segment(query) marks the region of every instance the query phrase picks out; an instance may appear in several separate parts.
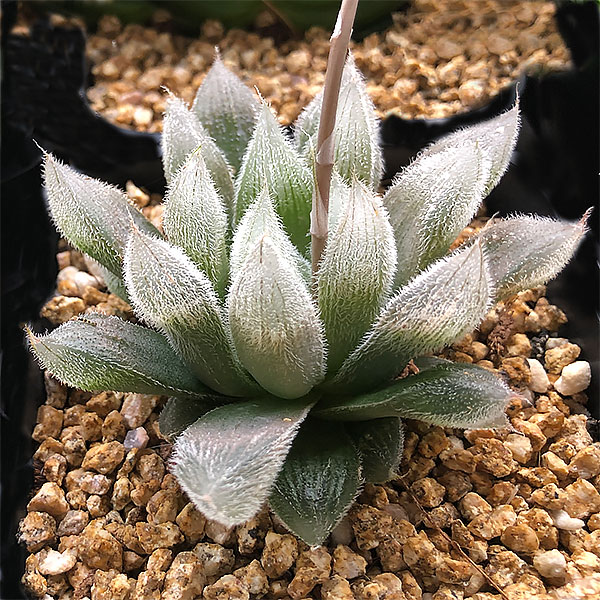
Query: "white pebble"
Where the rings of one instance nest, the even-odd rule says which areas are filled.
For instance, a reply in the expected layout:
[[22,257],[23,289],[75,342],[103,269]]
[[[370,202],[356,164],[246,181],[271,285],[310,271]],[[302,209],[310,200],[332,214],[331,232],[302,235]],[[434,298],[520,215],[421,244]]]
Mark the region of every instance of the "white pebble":
[[74,550],[69,549],[61,553],[51,549],[39,560],[38,567],[39,572],[44,575],[58,575],[66,572],[73,568],[76,562],[76,555]]
[[570,342],[565,338],[560,338],[558,337],[554,338],[550,337],[546,342],[545,349],[548,350],[564,345]]
[[530,370],[531,378],[529,387],[533,392],[544,393],[547,391],[550,384],[548,376],[542,364],[536,359],[527,359]]
[[555,389],[562,395],[572,395],[587,389],[591,380],[591,369],[590,364],[586,361],[577,361],[565,366],[562,370],[561,375],[556,381],[554,385]]
[[533,563],[535,568],[543,577],[554,578],[564,577],[566,570],[566,560],[563,554],[558,550],[554,549],[546,552],[542,552],[534,556]]
[[568,513],[564,510],[560,509],[558,510],[550,511],[551,516],[554,524],[557,528],[562,530],[573,531],[578,530],[584,527],[585,523],[580,519],[570,517]]

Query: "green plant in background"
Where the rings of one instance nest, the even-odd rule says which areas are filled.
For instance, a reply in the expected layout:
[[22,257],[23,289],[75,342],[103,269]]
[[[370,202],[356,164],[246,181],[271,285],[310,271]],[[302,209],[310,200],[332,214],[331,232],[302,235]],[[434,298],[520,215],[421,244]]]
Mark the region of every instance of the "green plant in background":
[[[85,314],[40,337],[29,332],[30,346],[44,368],[66,384],[83,389],[171,395],[160,419],[161,431],[175,442],[171,468],[189,497],[207,517],[232,526],[251,518],[267,502],[289,529],[310,544],[320,544],[348,509],[363,483],[389,480],[400,462],[403,438],[401,417],[452,427],[501,427],[507,422],[503,410],[512,393],[492,372],[470,364],[456,364],[429,356],[476,328],[494,302],[551,279],[569,260],[585,231],[585,219],[576,224],[521,215],[495,222],[451,254],[448,249],[506,170],[518,133],[518,106],[491,120],[456,132],[429,146],[399,174],[382,198],[377,192],[383,164],[375,114],[362,77],[350,58],[345,64],[334,131],[334,170],[328,218],[329,238],[316,272],[311,274],[309,226],[322,95],[318,95],[299,117],[293,140],[288,138],[267,104],[261,101],[217,58],[190,109],[174,96],[168,99],[163,135],[164,167],[169,186],[164,202],[164,235],[154,228],[118,189],[82,175],[46,154],[44,172],[50,211],[59,231],[76,247],[101,265],[109,289],[130,300],[141,325],[96,313]],[[413,358],[419,374],[397,378]]]

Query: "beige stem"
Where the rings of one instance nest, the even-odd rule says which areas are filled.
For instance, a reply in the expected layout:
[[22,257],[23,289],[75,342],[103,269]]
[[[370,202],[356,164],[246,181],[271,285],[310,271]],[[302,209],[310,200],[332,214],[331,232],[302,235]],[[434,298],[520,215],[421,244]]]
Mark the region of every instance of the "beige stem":
[[327,242],[328,228],[329,195],[334,156],[334,145],[333,132],[335,123],[342,73],[356,12],[358,0],[342,0],[335,28],[332,34],[324,87],[321,113],[318,134],[315,170],[316,174],[316,183],[313,198],[311,218],[311,248],[312,268],[313,276],[317,269]]

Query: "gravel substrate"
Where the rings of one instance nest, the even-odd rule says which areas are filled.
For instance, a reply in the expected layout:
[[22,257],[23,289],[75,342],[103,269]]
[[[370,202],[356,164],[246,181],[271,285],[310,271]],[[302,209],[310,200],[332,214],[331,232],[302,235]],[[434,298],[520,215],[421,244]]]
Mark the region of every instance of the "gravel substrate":
[[[171,446],[160,435],[157,419],[165,397],[107,392],[92,394],[66,388],[46,375],[47,401],[40,407],[33,437],[40,445],[35,454],[38,481],[19,533],[29,552],[23,581],[32,596],[66,600],[234,599],[409,600],[495,600],[593,600],[600,595],[600,443],[594,443],[587,430],[586,389],[589,383],[589,364],[580,357],[580,347],[557,335],[567,316],[544,297],[544,288],[527,291],[491,311],[479,329],[444,353],[447,357],[497,370],[517,392],[508,410],[512,428],[500,431],[443,429],[408,420],[404,458],[398,478],[385,485],[367,485],[350,512],[333,533],[326,546],[309,548],[287,532],[266,510],[245,525],[230,529],[206,520],[191,505],[167,467]],[[88,310],[133,318],[129,306],[106,291],[101,281],[90,273],[82,255],[63,246],[57,258],[60,268],[57,293],[41,313],[56,325]],[[128,194],[156,224],[160,222],[158,201],[130,184]],[[472,234],[482,221],[465,230],[463,237]]]
[[[369,93],[382,117],[390,111],[407,118],[440,118],[479,106],[526,71],[562,69],[570,64],[569,53],[556,28],[553,3],[536,0],[414,0],[406,12],[394,15],[394,25],[387,31],[370,35],[360,42],[351,44],[357,65],[367,78]],[[277,48],[273,39],[234,29],[225,31],[220,23],[209,20],[203,24],[199,39],[192,39],[136,25],[122,26],[116,17],[105,16],[100,22],[97,33],[89,38],[87,52],[96,82],[87,92],[92,107],[112,122],[142,131],[160,131],[165,104],[161,86],[166,86],[187,102],[191,101],[213,59],[215,44],[220,47],[225,64],[241,76],[248,85],[257,87],[274,108],[283,124],[290,124],[323,85],[330,33],[318,28],[311,28],[302,40],[287,41]],[[269,13],[261,15],[262,25],[269,25]],[[169,18],[161,13],[158,20]]]

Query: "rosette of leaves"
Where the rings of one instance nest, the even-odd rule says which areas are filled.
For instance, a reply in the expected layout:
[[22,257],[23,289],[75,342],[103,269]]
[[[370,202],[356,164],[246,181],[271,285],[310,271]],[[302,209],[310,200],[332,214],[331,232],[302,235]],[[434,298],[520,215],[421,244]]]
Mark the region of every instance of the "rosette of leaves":
[[[518,134],[518,106],[489,121],[453,133],[427,148],[396,177],[383,196],[377,193],[383,165],[376,116],[361,75],[350,59],[344,71],[337,118],[328,241],[317,272],[311,275],[309,225],[314,184],[313,157],[321,107],[320,94],[302,112],[291,140],[267,106],[217,59],[190,109],[175,97],[168,98],[163,137],[164,165],[167,182],[162,233],[149,223],[120,190],[84,176],[47,154],[44,169],[50,212],[61,234],[100,265],[109,289],[131,302],[139,324],[96,313],[82,315],[43,336],[29,333],[31,347],[43,367],[65,383],[81,389],[161,394],[171,396],[160,418],[161,431],[175,442],[171,468],[189,497],[206,516],[231,527],[250,518],[267,503],[291,531],[310,544],[321,544],[347,511],[364,482],[384,482],[393,475],[402,454],[402,417],[450,427],[499,427],[505,424],[504,408],[512,392],[494,373],[470,364],[456,364],[430,356],[477,327],[494,302],[550,279],[568,262],[585,231],[585,220],[575,223],[521,215],[494,222],[457,250],[448,250],[507,167]],[[399,378],[412,358],[420,372]]]

